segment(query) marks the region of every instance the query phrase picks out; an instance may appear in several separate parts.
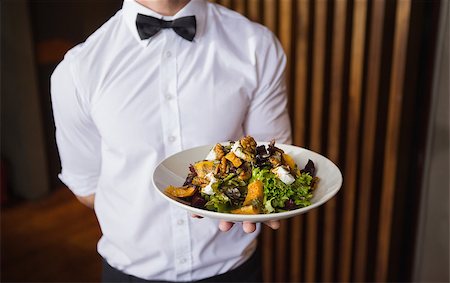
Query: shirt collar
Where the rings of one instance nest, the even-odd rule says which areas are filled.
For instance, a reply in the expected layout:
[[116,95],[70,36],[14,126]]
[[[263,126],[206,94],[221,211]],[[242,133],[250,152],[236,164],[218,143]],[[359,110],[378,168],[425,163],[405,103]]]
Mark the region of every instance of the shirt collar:
[[150,9],[138,3],[134,0],[124,0],[122,8],[122,13],[124,20],[131,31],[136,40],[143,46],[147,46],[149,42],[149,39],[145,40],[141,40],[137,31],[136,22],[136,18],[138,13],[155,17],[161,19],[167,20],[171,20],[186,16],[195,15],[196,19],[196,34],[194,38],[194,42],[198,41],[203,33],[205,28],[206,22],[206,15],[207,9],[206,4],[206,0],[192,0],[176,14],[173,16],[165,16],[161,15]]

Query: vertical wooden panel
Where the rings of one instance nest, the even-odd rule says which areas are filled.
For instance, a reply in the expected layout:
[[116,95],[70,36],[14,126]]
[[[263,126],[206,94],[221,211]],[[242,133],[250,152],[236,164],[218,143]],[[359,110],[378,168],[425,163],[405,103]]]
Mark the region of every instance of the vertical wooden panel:
[[[291,67],[295,69],[295,78],[294,85],[295,91],[293,100],[295,104],[295,108],[293,112],[293,123],[295,126],[293,133],[293,140],[296,145],[305,146],[305,124],[306,114],[305,116],[307,89],[308,73],[307,60],[308,56],[309,4],[309,0],[300,0],[295,3],[295,12],[296,17],[293,22],[296,26],[295,49],[295,66]],[[291,223],[292,227],[291,231],[292,235],[291,246],[291,268],[290,270],[291,282],[300,282],[303,263],[303,246],[302,248],[303,236],[304,216],[294,217]]]
[[[328,139],[328,146],[327,150],[328,156],[333,162],[338,163],[340,158],[339,153],[339,149],[341,133],[340,131],[341,103],[342,102],[344,61],[345,33],[346,14],[347,4],[346,0],[335,1],[334,14],[332,50],[331,84],[330,103],[329,128]],[[325,205],[324,236],[324,243],[322,269],[322,280],[326,282],[333,281],[333,272],[335,260],[334,252],[335,248],[336,226],[335,221],[337,200],[334,198]]]
[[[232,0],[234,1],[233,6],[234,9],[238,12],[244,15],[245,15],[245,0]],[[246,16],[248,16],[247,14]]]
[[391,73],[391,82],[389,96],[389,106],[387,116],[387,130],[384,160],[383,184],[381,195],[381,204],[379,216],[378,247],[378,252],[376,264],[376,273],[375,277],[377,281],[385,281],[387,277],[391,233],[392,213],[394,202],[394,194],[396,182],[397,156],[397,152],[399,136],[402,105],[405,64],[407,49],[407,45],[411,4],[411,0],[402,0],[397,2],[396,21],[395,25],[396,27],[394,36],[393,59]]
[[340,132],[340,126],[341,106],[343,86],[344,59],[345,35],[345,25],[347,4],[347,0],[340,0],[335,3],[334,15],[332,51],[332,69],[330,103],[329,133],[328,148],[328,155],[334,162],[338,162],[340,138],[342,134]]
[[275,261],[274,264],[275,269],[274,278],[274,282],[286,282],[286,276],[288,272],[287,267],[287,257],[288,251],[287,253],[288,235],[288,222],[282,219],[280,227],[276,233]]
[[[291,50],[291,24],[292,16],[291,12],[292,0],[284,0],[279,3],[280,10],[277,18],[279,21],[278,26],[280,27],[279,34],[279,39],[287,56],[286,77],[286,83],[288,87],[288,94],[292,93],[290,87],[291,75],[291,62],[290,58]],[[288,237],[288,222],[284,219],[281,223],[280,229],[277,232],[277,247],[276,249],[277,259],[275,263],[275,280],[278,282],[286,282],[288,272],[287,267],[288,241],[286,240]]]
[[264,0],[264,25],[266,25],[272,32],[276,33],[276,23],[277,19],[275,13],[276,15],[276,0]]
[[293,120],[295,127],[293,134],[293,140],[296,145],[305,146],[305,124],[306,114],[305,116],[306,106],[307,87],[308,79],[308,70],[307,65],[308,59],[309,15],[309,0],[301,0],[297,2],[297,17],[295,20],[295,24],[297,25],[297,29],[295,49],[296,54],[295,71],[295,85],[294,83],[295,91],[295,108]]
[[274,232],[268,227],[264,225],[263,224],[262,235],[262,253],[263,277],[265,282],[273,282],[273,265],[275,257],[274,252],[273,246],[274,238]]
[[[280,19],[279,27],[280,27],[279,39],[282,45],[287,57],[286,76],[286,81],[288,88],[290,87],[291,73],[291,66],[293,62],[291,62],[291,47],[292,35],[291,37],[292,31],[292,0],[284,0],[280,2],[280,15],[278,15],[278,19]],[[288,93],[290,93],[291,89],[288,89]]]
[[303,237],[302,237],[304,218],[301,216],[296,216],[291,221],[291,234],[290,239],[291,243],[290,258],[290,268],[289,272],[290,278],[289,282],[299,282],[301,279],[302,265],[303,263],[302,258],[302,254],[303,250],[302,243]]
[[345,174],[346,183],[343,188],[343,203],[345,204],[343,213],[342,228],[339,269],[339,281],[350,281],[351,268],[352,262],[353,228],[356,187],[358,152],[359,125],[360,117],[360,106],[362,91],[363,65],[364,53],[365,32],[367,0],[355,0],[353,10],[353,25],[351,49],[350,75],[349,98],[348,96],[347,130]]
[[366,277],[366,273],[368,240],[370,204],[370,197],[372,189],[372,178],[375,144],[375,136],[377,112],[377,107],[379,92],[379,76],[381,61],[381,53],[385,0],[372,1],[372,5],[368,56],[370,59],[367,74],[367,92],[364,110],[364,125],[362,134],[364,141],[364,146],[362,149],[361,174],[360,174],[358,207],[356,231],[356,244],[354,264],[354,279],[357,281],[364,281]]
[[220,0],[220,4],[229,8],[231,8],[232,4],[231,6],[232,3],[231,2],[233,1],[229,0]]
[[[311,139],[310,146],[313,151],[321,152],[322,126],[322,112],[324,76],[325,59],[326,23],[327,4],[326,0],[316,0],[314,10],[314,31],[313,54],[312,84],[311,129]],[[306,251],[305,266],[305,281],[310,282],[316,281],[317,252],[318,236],[318,210],[313,210],[307,214],[307,221],[306,240],[308,248]]]
[[326,0],[317,0],[315,3],[315,7],[314,11],[315,15],[314,26],[313,59],[312,82],[312,106],[311,135],[311,139],[310,143],[313,150],[320,152],[322,134],[322,116],[324,81],[325,53],[326,32],[327,4]]
[[249,18],[253,21],[260,21],[261,17],[262,18],[259,14],[259,6],[263,3],[258,0],[248,0],[248,14]]

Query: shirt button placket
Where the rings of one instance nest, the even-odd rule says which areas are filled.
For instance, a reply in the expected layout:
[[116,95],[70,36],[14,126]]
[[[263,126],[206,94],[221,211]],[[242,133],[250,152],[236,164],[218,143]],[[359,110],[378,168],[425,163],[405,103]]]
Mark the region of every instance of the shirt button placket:
[[191,247],[190,235],[188,217],[187,212],[175,206],[171,206],[171,219],[172,229],[175,233],[172,233],[172,239],[174,248],[175,264],[175,268],[177,276],[177,280],[184,281],[191,281],[191,270],[192,266],[191,257],[192,252]]
[[176,45],[177,39],[173,37],[172,33],[170,31],[162,33],[165,39],[165,44],[162,49],[160,71],[160,91],[161,111],[163,127],[163,132],[165,136],[165,147],[166,155],[172,154],[181,150],[181,144],[179,116],[177,93],[177,66]]
[[[172,154],[182,149],[181,142],[181,132],[179,118],[177,78],[177,62],[176,43],[179,43],[178,38],[174,38],[175,33],[169,31],[164,33],[166,37],[166,43],[162,51],[160,73],[161,80],[160,85],[160,93],[161,111],[163,127],[163,132],[165,136],[164,140],[166,155]],[[188,216],[186,212],[176,207],[171,206],[171,224],[173,232],[172,239],[174,248],[176,279],[180,281],[191,281],[191,257],[190,234]]]

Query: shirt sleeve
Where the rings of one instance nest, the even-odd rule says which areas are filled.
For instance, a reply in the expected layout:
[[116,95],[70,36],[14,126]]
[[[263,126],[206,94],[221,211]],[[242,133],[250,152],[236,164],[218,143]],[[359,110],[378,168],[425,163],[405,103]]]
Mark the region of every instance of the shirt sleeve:
[[56,129],[56,140],[61,162],[61,172],[58,176],[63,183],[76,195],[81,196],[86,196],[95,193],[100,172],[101,162],[101,139],[96,127],[90,116],[86,100],[82,97],[80,88],[74,79],[74,74],[71,63],[67,56],[56,68],[51,77],[51,95],[54,118]]
[[280,43],[272,33],[267,30],[267,34],[264,38],[264,43],[257,52],[256,64],[258,84],[253,96],[244,125],[245,134],[252,135],[256,140],[263,141],[269,141],[274,139],[279,143],[289,144],[292,142],[290,121],[287,106],[287,95],[285,78],[286,56]]

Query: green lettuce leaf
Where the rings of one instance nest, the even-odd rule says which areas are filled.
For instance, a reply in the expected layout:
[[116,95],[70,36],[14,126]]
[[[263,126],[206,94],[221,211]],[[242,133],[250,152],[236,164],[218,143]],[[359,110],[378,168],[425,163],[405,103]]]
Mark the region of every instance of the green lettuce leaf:
[[266,213],[278,212],[284,209],[286,201],[290,199],[294,201],[295,205],[299,207],[304,207],[311,204],[309,200],[312,198],[311,187],[310,188],[312,177],[307,173],[302,173],[292,184],[288,185],[284,183],[273,173],[268,169],[253,168],[251,181],[260,180],[264,185],[264,194],[263,203]]

